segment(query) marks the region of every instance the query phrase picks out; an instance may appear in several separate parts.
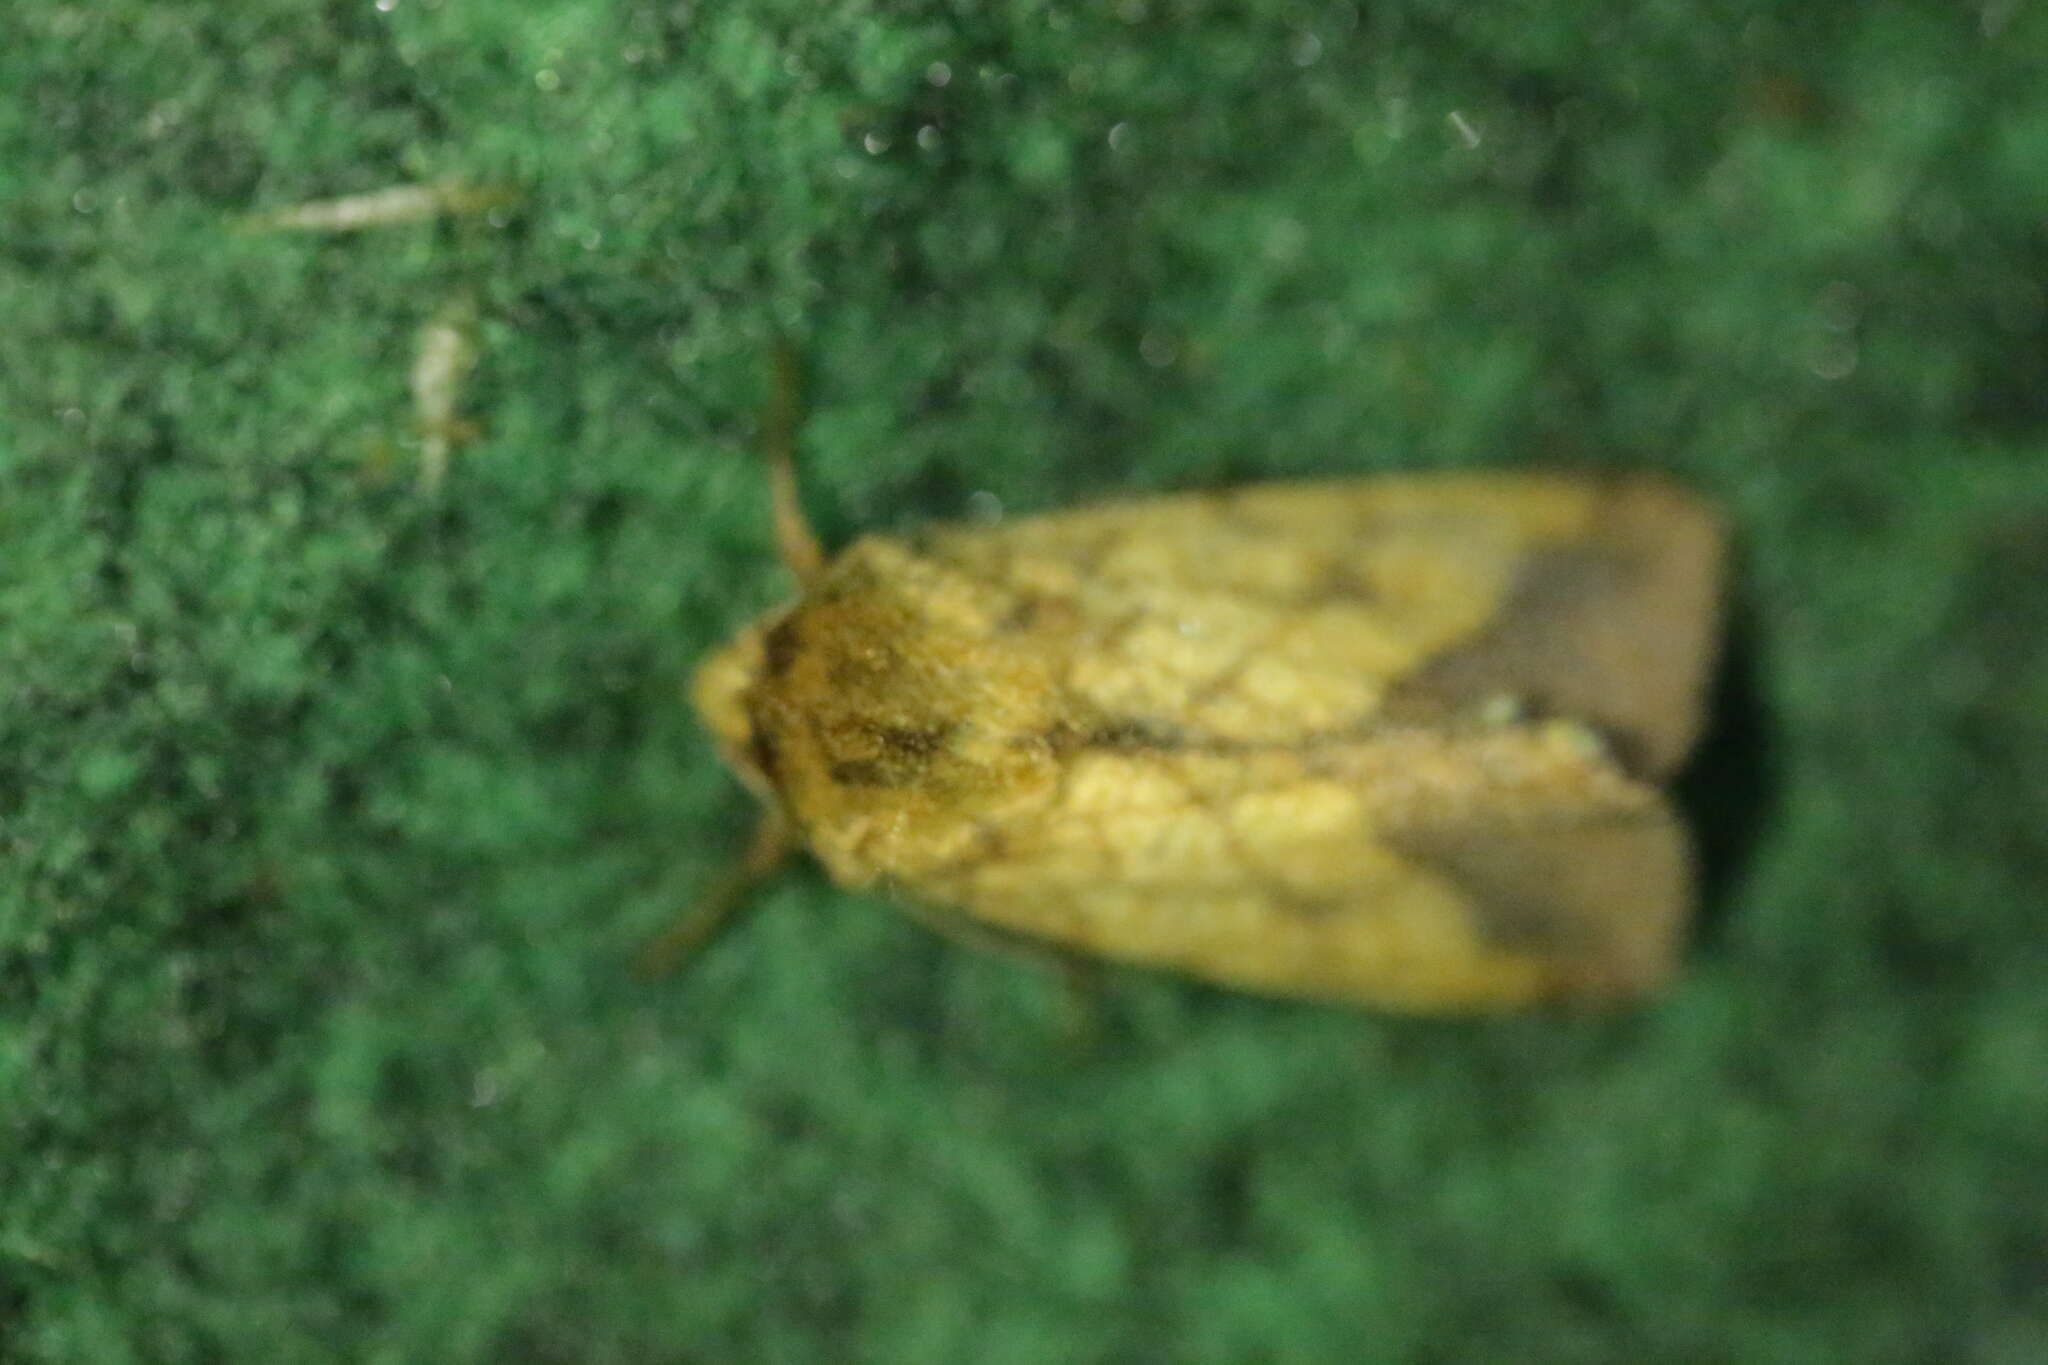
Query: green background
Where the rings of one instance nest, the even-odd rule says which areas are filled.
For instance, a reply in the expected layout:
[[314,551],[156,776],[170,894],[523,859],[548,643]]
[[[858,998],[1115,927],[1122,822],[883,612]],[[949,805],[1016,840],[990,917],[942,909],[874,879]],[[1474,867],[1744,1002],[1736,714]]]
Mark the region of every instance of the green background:
[[[2039,5],[1044,3],[108,3],[10,6],[0,36],[0,1349],[6,1361],[2036,1361],[2048,1357],[2048,593],[2048,16]],[[680,976],[637,984],[629,957],[737,853],[752,814],[679,697],[694,660],[780,594],[753,445],[769,338],[780,331],[810,367],[805,497],[829,539],[967,513],[1273,476],[1545,462],[1666,468],[1721,498],[1739,535],[1738,650],[1718,736],[1690,790],[1713,853],[1714,904],[1683,981],[1647,1010],[1429,1024],[1251,998],[1116,970],[1080,1021],[1047,975],[934,940],[881,904],[792,870]],[[481,361],[464,406],[483,429],[436,496],[418,492],[406,375],[420,325],[463,296],[479,304]],[[447,177],[525,190],[510,213],[336,237],[235,232],[248,211]]]

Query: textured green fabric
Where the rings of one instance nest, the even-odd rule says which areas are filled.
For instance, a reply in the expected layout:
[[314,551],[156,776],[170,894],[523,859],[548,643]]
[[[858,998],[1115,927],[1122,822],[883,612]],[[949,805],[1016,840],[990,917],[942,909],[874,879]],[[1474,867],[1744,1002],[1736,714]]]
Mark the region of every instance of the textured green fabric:
[[[0,1360],[28,1362],[626,1362],[2039,1361],[2048,1354],[2048,205],[2048,14],[2040,5],[1071,3],[105,2],[9,5],[0,20]],[[682,975],[640,985],[625,964],[742,846],[751,812],[679,699],[694,659],[779,594],[752,445],[769,337],[783,332],[810,366],[805,497],[828,537],[971,512],[1276,476],[1541,462],[1666,468],[1723,498],[1740,538],[1739,641],[1729,703],[1691,794],[1713,851],[1714,907],[1681,985],[1645,1011],[1427,1024],[1251,999],[1140,972],[1108,971],[1083,1018],[1043,972],[963,951],[802,868],[782,877]],[[484,432],[423,497],[405,378],[419,327],[460,297],[477,301],[481,360],[465,408]],[[332,236],[238,233],[239,215],[309,199],[449,178],[524,189],[510,213]]]

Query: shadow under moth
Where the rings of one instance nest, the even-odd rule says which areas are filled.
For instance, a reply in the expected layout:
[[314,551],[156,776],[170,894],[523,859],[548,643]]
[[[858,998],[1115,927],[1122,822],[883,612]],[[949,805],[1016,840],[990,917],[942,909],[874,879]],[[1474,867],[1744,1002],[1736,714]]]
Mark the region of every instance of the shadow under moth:
[[778,541],[802,592],[705,659],[692,696],[725,761],[766,806],[752,851],[729,883],[655,949],[669,957],[702,935],[748,883],[796,848],[808,848],[843,887],[887,889],[929,921],[1172,970],[1251,991],[1443,1013],[1634,998],[1668,979],[1696,896],[1689,839],[1662,787],[1695,744],[1718,637],[1724,540],[1716,514],[1697,496],[1655,476],[1486,472],[1277,484],[1124,502],[988,525],[938,525],[910,537],[867,535],[828,558],[801,519],[787,442],[770,443]]

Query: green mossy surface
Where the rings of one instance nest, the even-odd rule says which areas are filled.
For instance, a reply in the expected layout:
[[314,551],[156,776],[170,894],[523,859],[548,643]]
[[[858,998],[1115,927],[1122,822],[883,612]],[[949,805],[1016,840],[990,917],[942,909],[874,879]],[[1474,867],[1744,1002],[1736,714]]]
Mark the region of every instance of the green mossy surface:
[[[20,1362],[562,1361],[1207,1362],[2040,1361],[2048,1343],[2048,87],[2040,6],[1091,4],[111,2],[11,7],[0,23],[0,1358]],[[735,855],[752,813],[679,700],[693,660],[779,595],[752,446],[769,337],[783,332],[810,367],[805,496],[829,537],[967,513],[1263,477],[1546,462],[1665,468],[1721,497],[1741,538],[1740,649],[1720,734],[1691,793],[1714,850],[1715,903],[1685,979],[1651,1009],[1616,1017],[1421,1023],[1260,1000],[1116,970],[1079,1026],[1053,981],[1011,961],[973,957],[805,869],[783,877],[681,977],[636,984],[629,957]],[[464,295],[483,318],[467,411],[484,427],[435,496],[416,491],[406,375],[419,326]],[[329,237],[233,231],[245,212],[445,177],[524,188],[510,214]]]

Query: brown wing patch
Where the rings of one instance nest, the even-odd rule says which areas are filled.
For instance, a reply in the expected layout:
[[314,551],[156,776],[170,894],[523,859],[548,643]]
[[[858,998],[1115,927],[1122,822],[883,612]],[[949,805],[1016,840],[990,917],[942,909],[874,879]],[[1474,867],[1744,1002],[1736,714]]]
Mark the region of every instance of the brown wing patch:
[[1586,997],[1635,995],[1662,983],[1674,963],[1693,895],[1691,859],[1684,831],[1662,803],[1637,813],[1618,813],[1571,823],[1433,825],[1387,833],[1387,843],[1401,854],[1458,885],[1480,937],[1497,949],[1555,963],[1565,992]]
[[1717,635],[1722,539],[1714,515],[1694,496],[1657,480],[1637,477],[1612,486],[1584,536],[1530,550],[1500,611],[1481,633],[1439,654],[1391,688],[1386,701],[1388,718],[1421,723],[1504,696],[1539,714],[1572,716],[1604,732],[1629,769],[1650,776],[1666,776],[1680,765],[1697,737]]

